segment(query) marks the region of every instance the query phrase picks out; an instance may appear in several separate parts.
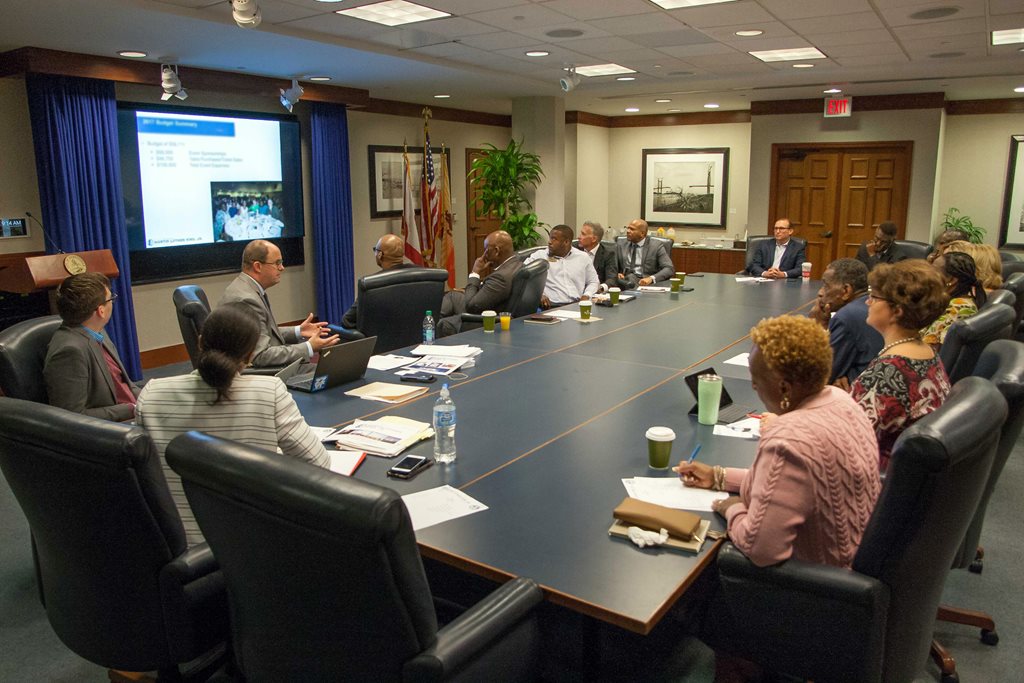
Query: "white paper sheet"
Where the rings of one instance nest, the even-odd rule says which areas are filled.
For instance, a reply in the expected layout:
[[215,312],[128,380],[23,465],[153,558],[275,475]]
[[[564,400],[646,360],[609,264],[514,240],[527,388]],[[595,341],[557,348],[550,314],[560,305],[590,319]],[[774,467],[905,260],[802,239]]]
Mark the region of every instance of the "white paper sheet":
[[310,428],[320,441],[324,441],[337,430],[333,427],[317,427],[311,426]]
[[749,352],[744,352],[725,361],[723,363],[745,367],[749,367]]
[[374,370],[387,371],[407,365],[415,361],[416,358],[390,354],[384,354],[382,355],[376,355],[371,357],[368,364],[368,368]]
[[415,531],[454,519],[488,509],[485,505],[459,490],[447,485],[402,496],[409,513]]
[[638,286],[636,290],[640,292],[659,293],[664,293],[670,291],[670,287],[654,286]]
[[329,451],[330,464],[329,467],[330,471],[347,476],[351,476],[365,458],[366,454],[361,451]]
[[427,345],[421,344],[409,352],[415,356],[453,356],[465,358],[470,358],[482,353],[482,348],[466,345],[462,345],[444,346],[435,344]]
[[713,432],[715,436],[725,436],[749,439],[757,439],[760,435],[760,418],[746,418],[727,425],[715,425]]
[[714,500],[727,498],[729,494],[724,492],[686,487],[678,477],[635,477],[631,479],[622,479],[623,484],[629,496],[648,502],[676,509],[712,512],[711,505]]
[[580,319],[580,314],[578,310],[555,309],[547,312],[546,315],[553,317],[565,319]]

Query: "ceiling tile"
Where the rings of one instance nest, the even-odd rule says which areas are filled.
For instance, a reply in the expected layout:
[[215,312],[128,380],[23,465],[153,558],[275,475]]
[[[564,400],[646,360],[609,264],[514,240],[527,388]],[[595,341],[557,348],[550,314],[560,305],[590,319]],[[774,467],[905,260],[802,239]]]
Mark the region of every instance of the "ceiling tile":
[[695,56],[732,54],[738,52],[733,47],[715,42],[705,43],[706,44],[676,46],[669,46],[659,47],[658,50],[670,56],[679,58],[688,61]]
[[669,10],[672,16],[690,26],[702,28],[733,25],[747,22],[760,23],[773,21],[774,17],[763,9],[754,0],[742,0],[738,2],[732,2],[728,3]]
[[989,0],[989,14],[996,16],[1006,14],[1016,13],[1020,11],[1020,0]]
[[575,64],[580,65],[601,63],[601,61],[591,56],[569,50],[557,45],[550,44],[536,47],[536,49],[550,51],[550,56],[543,58],[534,58],[526,57],[522,48],[505,49],[492,51],[497,54],[535,64],[541,68],[553,65],[566,65]]
[[535,4],[529,4],[481,12],[475,12],[470,15],[473,20],[488,24],[500,29],[521,32],[526,29],[547,27],[566,23],[567,16],[548,9],[541,5]]
[[615,0],[615,2],[595,2],[595,0],[551,0],[543,4],[548,8],[579,20],[591,20],[630,15],[641,14],[645,12],[660,13],[657,8],[645,0]]
[[[717,40],[728,41],[748,41],[760,39],[794,36],[794,32],[782,22],[766,22],[764,23],[748,23],[700,29],[702,33]],[[764,31],[761,36],[751,37],[743,37],[735,35],[736,31],[746,30],[753,29]]]
[[953,36],[969,33],[987,33],[987,27],[986,20],[982,17],[968,19],[894,27],[893,31],[900,40],[907,40]]
[[[469,15],[474,13],[507,8],[514,5],[529,5],[528,0],[412,0],[424,5],[459,16]],[[370,0],[375,3],[381,0]],[[346,2],[346,7],[351,3]]]
[[[656,50],[635,45],[633,49],[618,51],[612,51],[602,50],[601,54],[611,62],[616,63],[636,69],[637,64],[649,65],[660,64],[664,67],[664,62],[673,61]],[[578,51],[587,53],[586,47],[582,45],[578,47]]]
[[835,45],[831,46],[827,53],[830,58],[840,60],[844,57],[863,56],[875,54],[880,55],[905,55],[899,45],[891,41],[883,43],[861,43],[842,45]]
[[[320,8],[308,8],[285,3],[269,3],[263,2],[261,6],[262,23],[267,25],[288,24],[294,20],[313,17],[335,16],[327,4],[319,3]],[[219,2],[212,4],[205,2],[206,7],[199,7],[200,11],[221,16],[226,18],[231,16],[231,5],[227,2]]]
[[558,44],[568,49],[590,54],[610,55],[612,53],[617,53],[641,51],[646,49],[636,42],[615,36],[607,36],[597,40],[590,38],[584,38],[557,41]]
[[876,29],[884,29],[884,24],[874,12],[858,12],[860,13],[847,14],[788,21],[787,23],[800,34]]
[[314,32],[374,42],[381,35],[397,31],[393,28],[331,13],[329,15],[313,17],[298,20],[288,23],[289,28],[303,28]]
[[[885,6],[879,1],[881,15],[887,24],[894,27],[915,25],[920,26],[956,22],[972,18],[985,19],[985,0],[958,0],[955,4],[947,1],[929,2],[924,4]],[[955,14],[936,21],[914,19],[910,15],[930,9],[951,6],[958,7],[960,11]]]
[[960,35],[946,36],[939,38],[927,38],[912,40],[900,41],[904,48],[911,54],[930,54],[949,51],[976,48],[986,52],[988,41],[988,34],[982,33],[968,33]]
[[868,11],[872,9],[869,0],[760,0],[759,4],[771,13],[780,19],[786,20],[801,19],[812,17],[825,17],[862,11]]
[[459,17],[451,17],[431,21],[412,24],[395,28],[420,28],[431,33],[454,38],[492,33],[496,32],[495,28],[486,24]]
[[1024,28],[1024,13],[1017,13],[990,17],[988,26],[989,30],[1002,30],[1020,28]]
[[717,42],[700,32],[692,29],[681,30],[631,35],[631,39],[641,44],[658,48],[708,44],[713,44]]
[[[603,39],[611,34],[603,29],[581,22],[574,22],[564,18],[562,23],[533,27],[516,28],[517,32],[534,38],[541,41],[562,43],[570,41],[579,41],[583,39]],[[570,38],[560,38],[551,36],[547,33],[557,30],[566,30],[581,31],[582,35]]]
[[[909,60],[905,57],[892,55],[867,55],[865,56],[854,56],[836,59],[836,62],[845,67],[894,66],[904,64],[909,64]],[[852,80],[862,80],[856,78]]]
[[838,33],[808,34],[804,36],[809,42],[827,54],[831,46],[838,45],[847,45],[881,43],[889,42],[895,44],[895,40],[888,30],[881,29],[877,30],[847,31]]
[[643,14],[607,19],[594,20],[587,22],[592,25],[605,30],[615,35],[626,36],[637,34],[654,33],[672,30],[688,30],[685,24],[662,12],[651,12]]
[[728,54],[710,55],[699,55],[688,58],[686,61],[696,66],[702,67],[706,67],[713,70],[717,65],[748,65],[752,66],[764,63],[745,53],[737,52],[732,52]]
[[522,48],[526,49],[538,43],[534,38],[509,31],[499,31],[494,33],[465,37],[460,39],[462,43],[485,50],[496,50],[514,48]]

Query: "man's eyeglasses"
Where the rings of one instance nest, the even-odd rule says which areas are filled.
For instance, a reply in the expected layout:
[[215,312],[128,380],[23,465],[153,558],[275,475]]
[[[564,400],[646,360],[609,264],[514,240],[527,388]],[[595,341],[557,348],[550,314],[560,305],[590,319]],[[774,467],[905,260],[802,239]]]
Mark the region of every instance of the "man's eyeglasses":
[[381,247],[375,246],[373,248],[372,246],[372,251],[374,254],[381,253],[382,251]]
[[792,228],[791,227],[781,226],[774,226],[773,230],[778,231],[782,230],[785,231],[792,230]]
[[271,265],[275,266],[279,268],[283,267],[284,263],[283,264],[283,259],[279,259],[275,261],[261,261],[259,262],[267,265]]
[[118,294],[115,292],[111,292],[109,298],[105,299],[103,303],[111,303],[115,301],[118,297]]

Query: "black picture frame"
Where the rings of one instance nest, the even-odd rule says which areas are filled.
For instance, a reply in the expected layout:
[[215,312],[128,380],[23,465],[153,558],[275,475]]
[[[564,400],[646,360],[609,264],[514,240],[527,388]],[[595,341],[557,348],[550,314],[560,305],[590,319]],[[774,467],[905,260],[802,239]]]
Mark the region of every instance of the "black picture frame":
[[[726,229],[729,148],[661,148],[642,150],[642,178],[641,217],[653,226],[682,226],[721,229]],[[692,188],[704,187],[706,192],[688,192]]]
[[[403,209],[403,178],[404,170],[403,153],[407,148],[410,161],[410,175],[417,188],[421,178],[423,154],[422,147],[404,147],[400,145],[368,145],[368,155],[370,198],[370,219],[384,219],[401,217]],[[432,147],[431,152],[434,158],[435,169],[439,171],[441,160],[441,147]],[[450,179],[450,150],[446,150],[445,158]],[[414,197],[419,197],[418,189],[414,193]]]
[[1000,247],[1024,248],[1024,155],[1020,152],[1024,142],[1024,135],[1011,135],[1010,146],[1001,223],[1000,239],[999,243]]

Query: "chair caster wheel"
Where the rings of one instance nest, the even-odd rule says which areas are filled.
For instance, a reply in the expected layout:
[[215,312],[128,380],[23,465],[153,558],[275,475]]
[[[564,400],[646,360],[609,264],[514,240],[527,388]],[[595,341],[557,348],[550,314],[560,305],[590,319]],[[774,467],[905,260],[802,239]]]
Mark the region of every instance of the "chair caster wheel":
[[983,572],[984,565],[982,559],[974,559],[969,566],[969,570],[971,573],[980,574]]
[[943,674],[941,677],[941,683],[959,683],[959,677],[957,673],[953,673],[951,674]]
[[999,640],[999,634],[995,631],[989,631],[982,629],[981,632],[981,641],[985,644],[990,646],[994,646],[998,644]]

